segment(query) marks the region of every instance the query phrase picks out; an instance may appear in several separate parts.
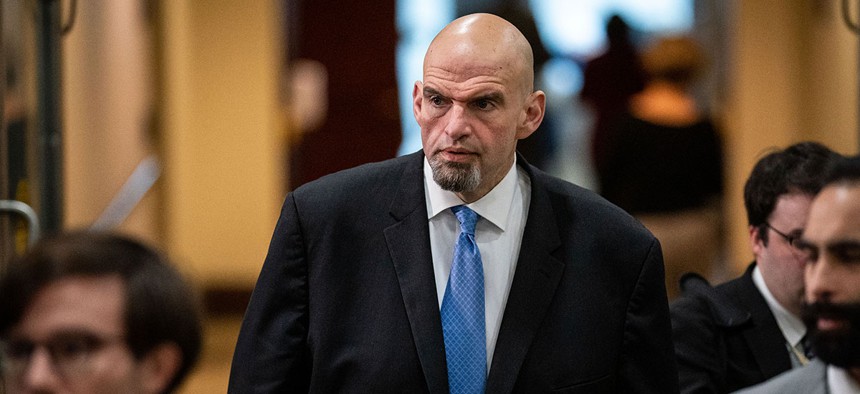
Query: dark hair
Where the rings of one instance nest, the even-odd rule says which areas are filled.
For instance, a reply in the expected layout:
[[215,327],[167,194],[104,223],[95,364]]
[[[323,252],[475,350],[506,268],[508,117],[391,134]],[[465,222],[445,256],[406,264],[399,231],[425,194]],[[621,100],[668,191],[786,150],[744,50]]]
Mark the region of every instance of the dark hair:
[[831,165],[842,156],[819,143],[813,142],[802,142],[790,146],[782,150],[773,151],[759,160],[754,167],[744,187],[744,200],[749,225],[760,227],[759,235],[763,242],[767,245],[767,233],[764,229],[765,224],[773,211],[777,201],[780,196],[791,193],[801,193],[815,196],[824,186],[826,173]]
[[825,185],[838,184],[847,184],[851,185],[860,183],[860,156],[843,157],[834,163],[827,175]]
[[0,337],[5,337],[11,327],[17,324],[38,292],[47,285],[61,279],[73,276],[104,276],[117,275],[124,281],[126,293],[125,318],[128,345],[135,358],[140,359],[160,344],[175,343],[182,351],[182,364],[165,391],[170,392],[174,390],[196,362],[200,353],[202,332],[199,302],[192,288],[164,256],[138,241],[117,234],[90,232],[70,232],[42,240],[10,266],[5,276],[0,279],[0,326]]

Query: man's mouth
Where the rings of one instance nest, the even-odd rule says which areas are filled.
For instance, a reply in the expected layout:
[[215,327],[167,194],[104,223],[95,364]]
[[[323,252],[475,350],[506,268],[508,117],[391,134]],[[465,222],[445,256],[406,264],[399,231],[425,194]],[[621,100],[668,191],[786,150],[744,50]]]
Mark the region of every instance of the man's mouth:
[[441,156],[446,160],[456,162],[460,162],[464,161],[469,160],[476,155],[474,152],[464,149],[448,148],[450,149],[444,149],[440,151]]
[[847,329],[849,322],[845,319],[826,316],[822,316],[817,319],[816,326],[819,331],[823,332],[827,332],[838,331]]

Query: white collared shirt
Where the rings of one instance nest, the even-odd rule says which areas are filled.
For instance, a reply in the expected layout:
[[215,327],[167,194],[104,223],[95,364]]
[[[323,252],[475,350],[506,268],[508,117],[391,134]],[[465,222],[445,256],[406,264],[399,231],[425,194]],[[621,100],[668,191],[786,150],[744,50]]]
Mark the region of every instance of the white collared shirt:
[[833,394],[860,394],[860,385],[846,370],[832,365],[827,365],[827,377],[828,393]]
[[[487,365],[489,370],[507,299],[515,271],[530,202],[531,185],[527,174],[517,166],[515,161],[505,178],[481,199],[466,205],[480,216],[476,226],[475,235],[484,268]],[[424,180],[430,235],[430,241],[437,291],[438,303],[441,307],[452,263],[454,246],[459,233],[459,221],[449,208],[465,203],[452,192],[444,190],[433,180],[431,167],[425,157],[424,166]]]
[[803,355],[803,348],[801,341],[806,333],[806,329],[805,325],[801,319],[791,313],[780,304],[772,294],[766,285],[758,266],[753,269],[752,277],[755,285],[763,296],[768,306],[775,318],[779,328],[783,335],[786,341],[786,346],[794,349],[786,349],[790,354],[792,361],[793,367],[803,366],[798,358],[797,350]]

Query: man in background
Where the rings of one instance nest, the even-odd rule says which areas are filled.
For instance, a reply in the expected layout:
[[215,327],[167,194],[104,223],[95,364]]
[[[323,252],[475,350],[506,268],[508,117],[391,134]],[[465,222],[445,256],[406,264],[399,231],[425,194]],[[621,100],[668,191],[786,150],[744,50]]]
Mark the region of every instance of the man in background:
[[805,227],[810,204],[823,185],[826,169],[840,156],[821,144],[805,141],[768,154],[757,162],[744,188],[744,200],[748,218],[750,244],[755,260],[741,277],[712,288],[700,275],[687,275],[682,280],[683,296],[671,305],[672,325],[682,393],[727,393],[762,382],[794,367],[798,367],[808,362],[802,342],[806,330],[800,316],[803,294],[803,277],[804,261],[796,243]]
[[198,305],[192,290],[175,269],[159,254],[137,241],[117,235],[92,233],[70,233],[41,241],[12,265],[0,282],[0,345],[4,381],[9,394],[26,393],[169,393],[174,391],[197,360],[201,345],[201,324]]
[[805,260],[805,302],[802,314],[816,358],[805,368],[793,370],[743,393],[822,394],[860,394],[860,157],[854,156],[837,164],[828,179],[827,185],[815,199],[811,207],[806,227],[798,243]]

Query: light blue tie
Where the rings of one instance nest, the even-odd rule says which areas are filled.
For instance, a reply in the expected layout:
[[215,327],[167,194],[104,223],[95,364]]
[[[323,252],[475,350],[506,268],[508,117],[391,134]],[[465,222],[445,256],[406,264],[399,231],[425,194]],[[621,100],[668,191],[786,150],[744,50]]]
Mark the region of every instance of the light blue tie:
[[484,280],[482,261],[474,233],[478,215],[466,206],[461,205],[451,208],[459,220],[461,231],[454,248],[454,257],[441,308],[441,312],[447,364],[450,394],[468,393],[484,393],[486,378],[486,358]]

